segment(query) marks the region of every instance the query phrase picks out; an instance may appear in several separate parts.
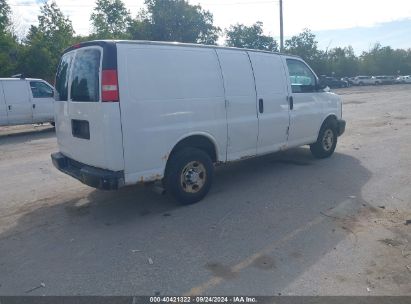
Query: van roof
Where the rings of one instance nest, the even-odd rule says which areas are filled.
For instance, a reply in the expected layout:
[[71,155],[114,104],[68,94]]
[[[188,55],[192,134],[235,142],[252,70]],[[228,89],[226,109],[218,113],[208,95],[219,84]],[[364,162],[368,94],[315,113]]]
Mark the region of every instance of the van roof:
[[284,55],[297,58],[301,58],[300,56],[292,55],[278,52],[274,52],[255,49],[239,48],[233,47],[229,47],[213,45],[207,45],[190,43],[170,42],[157,41],[135,40],[95,40],[79,43],[68,48],[63,52],[65,53],[74,49],[85,46],[97,45],[112,44],[133,44],[154,45],[177,46],[187,47],[206,48],[221,49],[236,50],[245,51],[266,53],[273,54]]

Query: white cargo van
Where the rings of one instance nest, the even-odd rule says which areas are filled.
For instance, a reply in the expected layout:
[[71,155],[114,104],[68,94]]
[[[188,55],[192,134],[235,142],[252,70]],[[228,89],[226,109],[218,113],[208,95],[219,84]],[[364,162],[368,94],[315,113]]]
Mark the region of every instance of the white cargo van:
[[52,86],[42,79],[24,78],[0,78],[0,126],[24,124],[42,123],[49,122],[54,124],[54,91]]
[[133,41],[93,41],[76,45],[66,50],[61,59],[56,76],[56,128],[59,152],[52,154],[53,163],[60,170],[93,187],[104,189],[116,189],[123,186],[156,181],[162,181],[167,191],[184,204],[196,202],[203,198],[210,189],[213,176],[213,163],[230,162],[303,145],[310,145],[312,153],[319,158],[329,157],[334,151],[338,138],[345,130],[340,97],[322,89],[315,74],[301,58],[274,53],[242,49],[172,43]]

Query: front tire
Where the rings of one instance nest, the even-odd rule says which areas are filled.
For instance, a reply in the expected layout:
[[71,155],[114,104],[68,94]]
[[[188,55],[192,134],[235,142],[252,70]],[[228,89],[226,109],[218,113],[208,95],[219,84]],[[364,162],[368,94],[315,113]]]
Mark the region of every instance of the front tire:
[[320,130],[317,140],[314,144],[310,145],[310,149],[314,157],[321,159],[327,158],[331,156],[334,152],[337,144],[337,129],[336,124],[334,120],[329,120],[324,123]]
[[170,157],[164,182],[166,190],[171,196],[183,205],[187,205],[195,203],[203,199],[210,190],[212,182],[214,169],[212,161],[209,155],[203,151],[196,148],[184,148]]

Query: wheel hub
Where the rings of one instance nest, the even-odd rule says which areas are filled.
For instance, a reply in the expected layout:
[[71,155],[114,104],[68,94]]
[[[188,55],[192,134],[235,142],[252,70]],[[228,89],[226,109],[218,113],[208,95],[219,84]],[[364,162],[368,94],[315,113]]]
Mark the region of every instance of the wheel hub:
[[332,130],[329,129],[325,131],[324,134],[322,142],[324,150],[326,151],[330,151],[333,145],[334,141],[334,132],[333,134]]
[[185,176],[185,179],[187,183],[191,184],[195,184],[199,182],[200,177],[199,173],[191,169],[190,169]]
[[185,192],[192,193],[196,193],[200,191],[203,187],[206,181],[206,170],[203,164],[197,161],[192,161],[186,165],[183,169],[181,173],[180,183],[182,188]]

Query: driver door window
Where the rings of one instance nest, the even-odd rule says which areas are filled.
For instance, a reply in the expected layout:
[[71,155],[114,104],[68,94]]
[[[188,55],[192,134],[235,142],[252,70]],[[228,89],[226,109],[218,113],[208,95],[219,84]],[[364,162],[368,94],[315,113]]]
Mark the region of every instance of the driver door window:
[[31,91],[32,91],[33,98],[52,98],[53,96],[53,89],[44,83],[40,82],[36,82],[32,81],[33,82],[30,82]]
[[307,65],[302,62],[298,60],[290,59],[286,60],[289,73],[290,80],[292,91],[292,93],[308,93],[315,92],[316,84],[316,78],[312,72]]

